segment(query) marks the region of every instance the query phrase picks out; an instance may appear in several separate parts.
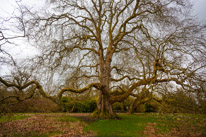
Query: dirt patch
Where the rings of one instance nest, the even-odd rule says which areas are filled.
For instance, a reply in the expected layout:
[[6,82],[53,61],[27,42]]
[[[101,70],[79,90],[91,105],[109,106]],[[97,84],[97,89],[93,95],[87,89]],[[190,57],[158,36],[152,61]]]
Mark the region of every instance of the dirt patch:
[[204,135],[200,132],[199,132],[194,128],[196,127],[191,128],[191,127],[189,128],[184,125],[182,125],[178,127],[176,127],[172,129],[167,133],[158,133],[158,130],[156,126],[157,126],[157,123],[147,123],[147,126],[145,128],[144,133],[143,131],[144,136],[149,137],[172,137],[170,136],[175,137],[205,137],[205,135]]
[[198,132],[195,128],[195,126],[192,130],[192,128],[188,129],[186,127],[182,126],[181,128],[175,128],[170,131],[170,135],[174,135],[174,137],[181,137],[179,136],[184,137],[205,137],[206,135],[204,135],[200,132]]
[[78,119],[83,122],[88,123],[97,121],[98,120],[91,117],[91,113],[70,113],[66,114],[66,115],[74,117]]
[[97,121],[97,119],[95,119],[89,116],[75,116],[75,117],[84,122],[88,123]]
[[147,137],[168,137],[164,135],[160,135],[157,133],[157,129],[154,127],[158,124],[156,123],[148,123],[146,127],[145,126],[144,135]]
[[62,137],[81,136],[92,136],[93,134],[94,133],[89,133],[83,132],[83,128],[85,123],[79,121],[75,122],[64,122],[56,120],[58,116],[59,117],[64,116],[66,115],[60,115],[54,114],[48,115],[50,114],[43,115],[45,114],[37,114],[39,115],[35,115],[28,118],[16,121],[3,123],[0,124],[0,136],[29,136],[40,135],[42,134],[46,136]]
[[88,116],[88,117],[92,114],[90,113],[65,113],[65,115],[72,116]]

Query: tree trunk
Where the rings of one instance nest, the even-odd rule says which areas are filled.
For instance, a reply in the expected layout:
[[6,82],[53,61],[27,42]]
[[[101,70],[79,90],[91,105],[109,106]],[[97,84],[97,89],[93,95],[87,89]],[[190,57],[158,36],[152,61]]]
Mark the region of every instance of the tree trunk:
[[[101,55],[100,58],[100,75],[99,79],[102,86],[99,97],[97,104],[97,109],[93,112],[92,116],[95,118],[104,119],[114,119],[119,117],[114,113],[112,106],[112,103],[110,101],[110,91],[111,73],[111,66],[112,52],[107,51],[106,60],[104,60],[103,54],[103,50],[100,50],[101,53],[99,54]],[[111,48],[107,50],[111,50]]]
[[132,114],[136,111],[135,110],[139,105],[144,104],[152,99],[151,97],[143,97],[141,98],[137,97],[134,101],[132,105],[131,104],[128,112],[128,113]]
[[97,109],[93,112],[92,117],[100,119],[114,119],[118,118],[118,117],[113,110],[112,105],[109,101],[109,96],[107,95],[103,95],[105,94],[100,93],[99,98],[97,104]]
[[135,110],[139,103],[138,104],[139,100],[137,97],[132,104],[130,106],[128,113],[130,114],[134,114]]

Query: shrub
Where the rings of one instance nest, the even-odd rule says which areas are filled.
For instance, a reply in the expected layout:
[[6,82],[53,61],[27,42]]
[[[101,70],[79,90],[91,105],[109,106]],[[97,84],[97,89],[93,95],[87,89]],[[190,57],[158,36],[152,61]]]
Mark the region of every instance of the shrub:
[[92,112],[96,109],[97,103],[96,105],[96,100],[94,99],[86,100],[78,101],[74,98],[67,97],[63,97],[61,101],[61,106],[63,111],[66,112],[80,112],[78,113],[85,112]]
[[17,114],[17,112],[21,113],[26,112],[58,112],[60,111],[60,107],[52,101],[48,99],[44,98],[43,98],[37,97],[39,98],[34,98],[26,100],[25,101],[19,102],[15,104],[9,108],[12,112],[16,112]]
[[114,110],[117,112],[124,112],[125,110],[124,109],[124,105],[121,101],[121,103],[119,102],[117,102],[112,105]]
[[140,113],[144,113],[146,111],[145,106],[145,104],[139,104],[136,108],[136,112]]

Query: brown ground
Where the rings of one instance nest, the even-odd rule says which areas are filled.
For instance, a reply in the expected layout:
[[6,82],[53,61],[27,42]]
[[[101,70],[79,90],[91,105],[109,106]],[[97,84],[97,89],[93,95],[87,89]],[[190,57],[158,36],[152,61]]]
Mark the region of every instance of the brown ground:
[[[6,137],[9,136],[35,136],[40,135],[44,136],[63,137],[69,137],[88,136],[92,136],[95,134],[93,133],[89,133],[83,132],[83,127],[85,123],[77,121],[77,122],[59,121],[58,118],[62,116],[62,114],[35,114],[37,115],[32,115],[31,117],[20,120],[9,122],[4,123],[0,123],[0,136]],[[84,116],[87,116],[89,114],[84,114]],[[78,114],[76,115],[83,116],[79,114]],[[63,116],[66,116],[64,113]]]
[[157,128],[154,127],[157,126],[157,123],[147,123],[147,126],[145,128],[144,133],[143,131],[144,136],[149,137],[205,137],[205,135],[202,135],[201,132],[197,132],[195,129],[195,126],[193,131],[193,129],[189,129],[189,131],[186,127],[182,126],[181,128],[175,128],[171,129],[171,131],[170,132],[166,134],[158,133]]
[[[59,137],[89,137],[94,136],[97,134],[90,132],[85,132],[84,133],[83,128],[87,123],[95,121],[95,120],[89,117],[91,115],[88,113],[69,113],[61,114],[55,113],[53,114],[26,114],[30,116],[31,117],[25,119],[8,122],[0,123],[0,136],[7,137],[12,136],[21,137],[19,136],[30,137],[37,137],[35,136],[42,137],[48,136]],[[195,126],[189,126],[192,125],[189,120],[184,122],[179,120],[172,124],[172,127],[168,133],[159,133],[157,128],[158,124],[156,123],[147,123],[147,124],[144,131],[143,131],[142,135],[148,137],[202,137],[206,136],[201,134],[201,132],[199,132]],[[74,116],[81,120],[79,121],[72,121],[68,120],[64,121],[59,120],[59,118],[65,117],[67,116]]]

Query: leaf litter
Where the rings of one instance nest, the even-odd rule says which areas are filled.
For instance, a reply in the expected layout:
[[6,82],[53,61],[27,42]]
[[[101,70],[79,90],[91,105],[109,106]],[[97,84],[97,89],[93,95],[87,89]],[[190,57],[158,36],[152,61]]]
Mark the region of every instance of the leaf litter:
[[83,127],[87,124],[80,121],[79,120],[74,122],[66,121],[61,121],[60,122],[59,117],[63,117],[67,116],[64,114],[58,115],[60,114],[38,114],[31,116],[31,117],[20,120],[8,122],[0,123],[0,136],[8,137],[11,136],[28,136],[41,135],[48,136],[59,137],[86,136],[92,136],[95,134],[91,132],[84,132],[83,129]]

